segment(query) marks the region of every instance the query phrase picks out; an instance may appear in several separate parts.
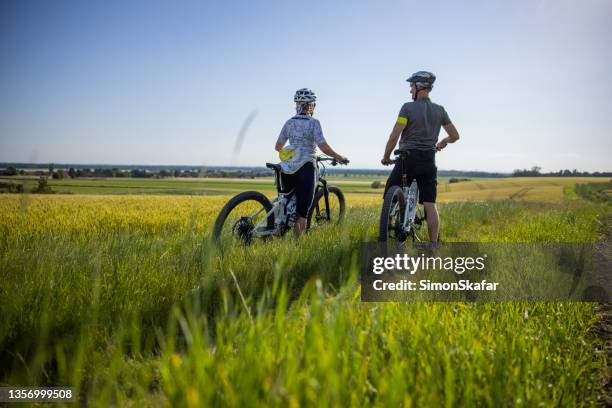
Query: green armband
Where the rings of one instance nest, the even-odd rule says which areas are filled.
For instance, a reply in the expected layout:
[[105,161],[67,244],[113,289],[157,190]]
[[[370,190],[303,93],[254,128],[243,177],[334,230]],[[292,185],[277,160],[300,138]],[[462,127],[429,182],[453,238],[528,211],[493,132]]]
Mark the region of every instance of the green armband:
[[403,117],[398,117],[397,122],[395,123],[400,124],[406,125],[408,123],[408,119]]

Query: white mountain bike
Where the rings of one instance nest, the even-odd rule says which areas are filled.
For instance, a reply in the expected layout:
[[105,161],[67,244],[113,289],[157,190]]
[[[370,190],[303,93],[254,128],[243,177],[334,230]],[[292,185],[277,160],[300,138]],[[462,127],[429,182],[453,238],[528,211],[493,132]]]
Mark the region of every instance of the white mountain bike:
[[[282,186],[281,169],[279,164],[266,163],[266,166],[275,171],[275,180],[278,196],[271,201],[262,193],[255,191],[246,191],[235,196],[222,208],[216,220],[213,230],[213,239],[220,246],[232,245],[236,243],[249,244],[256,238],[264,239],[273,236],[282,236],[292,227],[296,219],[296,198],[294,189],[288,191]],[[340,222],[344,216],[345,210],[345,199],[341,190],[337,187],[328,185],[325,179],[325,162],[335,166],[342,163],[331,157],[319,156],[316,160],[317,181],[313,203],[307,214],[307,228],[311,229],[315,225]]]
[[397,150],[394,152],[396,156],[395,163],[399,162],[401,166],[402,181],[401,186],[391,186],[385,194],[384,201],[379,224],[379,242],[386,242],[392,240],[403,242],[410,239],[414,242],[420,242],[421,238],[418,234],[423,223],[426,219],[426,212],[419,204],[419,191],[416,179],[408,180],[405,170],[405,161],[409,153],[405,151]]

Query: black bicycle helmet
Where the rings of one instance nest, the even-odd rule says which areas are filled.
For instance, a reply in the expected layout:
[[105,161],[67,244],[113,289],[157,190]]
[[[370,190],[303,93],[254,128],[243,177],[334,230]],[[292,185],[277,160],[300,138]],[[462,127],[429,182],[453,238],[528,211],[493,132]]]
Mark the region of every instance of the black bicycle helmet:
[[407,80],[407,82],[414,83],[418,90],[427,89],[431,90],[436,79],[436,77],[433,73],[426,71],[418,71],[410,76]]

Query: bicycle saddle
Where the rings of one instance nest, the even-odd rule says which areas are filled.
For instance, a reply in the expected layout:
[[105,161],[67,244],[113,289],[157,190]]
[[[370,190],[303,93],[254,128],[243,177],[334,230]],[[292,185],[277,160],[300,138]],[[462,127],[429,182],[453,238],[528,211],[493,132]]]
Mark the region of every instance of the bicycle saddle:
[[281,166],[277,164],[271,163],[266,163],[266,167],[274,170],[280,172],[281,170]]

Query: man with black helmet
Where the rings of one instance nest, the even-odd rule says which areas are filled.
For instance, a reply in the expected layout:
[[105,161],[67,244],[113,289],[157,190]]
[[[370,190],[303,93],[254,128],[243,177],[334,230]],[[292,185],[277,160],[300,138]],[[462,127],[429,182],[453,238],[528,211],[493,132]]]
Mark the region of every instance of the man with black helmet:
[[[380,162],[384,165],[389,165],[393,163],[390,157],[399,139],[399,149],[409,153],[406,160],[405,169],[409,179],[416,179],[419,189],[419,200],[424,206],[426,211],[429,236],[432,242],[438,242],[439,220],[438,212],[435,205],[437,192],[437,168],[435,164],[435,153],[445,148],[447,144],[456,142],[459,138],[459,134],[450,120],[448,115],[443,107],[432,102],[428,96],[436,79],[433,73],[425,71],[420,71],[415,73],[406,81],[410,83],[413,102],[405,103],[402,107],[385,148],[384,156]],[[401,165],[397,163],[390,174],[385,187],[385,193],[392,185],[401,185]],[[442,126],[448,135],[438,142],[439,133]]]

